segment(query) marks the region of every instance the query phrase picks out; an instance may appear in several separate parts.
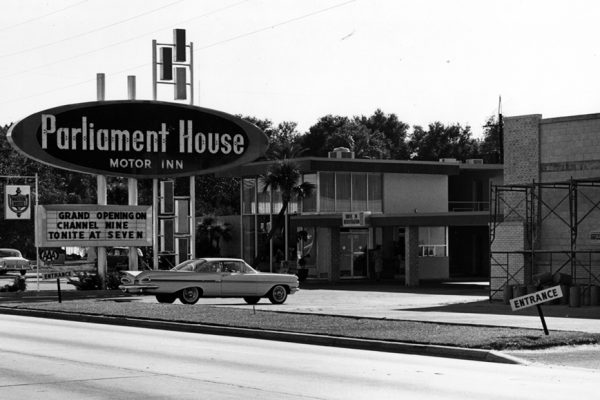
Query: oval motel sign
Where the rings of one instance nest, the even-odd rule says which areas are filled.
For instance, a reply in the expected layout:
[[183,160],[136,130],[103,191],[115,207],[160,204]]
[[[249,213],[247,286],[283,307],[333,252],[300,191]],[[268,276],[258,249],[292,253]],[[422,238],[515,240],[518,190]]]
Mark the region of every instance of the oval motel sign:
[[237,117],[218,111],[188,105],[151,101],[124,100],[80,103],[62,106],[35,113],[11,126],[8,133],[8,139],[13,146],[29,157],[50,165],[70,170],[95,174],[142,178],[159,178],[205,174],[251,162],[264,154],[268,143],[267,137],[259,128]]

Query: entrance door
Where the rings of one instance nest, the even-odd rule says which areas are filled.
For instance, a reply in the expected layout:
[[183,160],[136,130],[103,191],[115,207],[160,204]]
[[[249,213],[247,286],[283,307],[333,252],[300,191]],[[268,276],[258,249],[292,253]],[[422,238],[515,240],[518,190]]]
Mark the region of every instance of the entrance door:
[[340,263],[340,278],[360,278],[368,276],[368,256],[367,251],[369,234],[368,236],[368,230],[363,230],[359,231],[340,232],[340,252],[341,256]]

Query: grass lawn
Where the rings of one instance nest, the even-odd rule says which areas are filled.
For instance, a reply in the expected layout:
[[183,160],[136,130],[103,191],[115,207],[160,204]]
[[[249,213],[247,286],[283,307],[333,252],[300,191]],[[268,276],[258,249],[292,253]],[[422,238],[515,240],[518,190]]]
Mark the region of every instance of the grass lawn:
[[198,324],[329,335],[334,336],[395,341],[410,343],[444,345],[471,348],[502,350],[527,349],[535,349],[566,345],[593,344],[600,343],[600,334],[593,334],[578,332],[552,331],[547,337],[541,329],[532,329],[449,324],[368,318],[291,313],[254,310],[252,306],[241,308],[208,306],[204,305],[158,304],[112,299],[80,299],[66,301],[62,303],[52,302],[16,303],[3,305],[11,308],[44,310],[95,315],[116,316]]

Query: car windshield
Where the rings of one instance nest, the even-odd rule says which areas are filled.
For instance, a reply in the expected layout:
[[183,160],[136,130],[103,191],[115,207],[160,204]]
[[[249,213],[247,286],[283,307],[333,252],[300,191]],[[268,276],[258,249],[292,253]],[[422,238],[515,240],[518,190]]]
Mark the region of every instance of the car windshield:
[[172,268],[172,271],[185,271],[203,273],[218,273],[222,272],[231,273],[258,273],[242,260],[232,260],[224,259],[226,260],[215,259],[212,260],[200,259],[195,260],[188,260],[183,262]]
[[199,265],[206,263],[206,260],[202,259],[198,260],[188,260],[181,263],[177,265],[170,270],[174,271],[194,271],[195,267]]
[[7,249],[4,249],[0,250],[0,257],[21,257],[21,253],[20,252],[16,250]]

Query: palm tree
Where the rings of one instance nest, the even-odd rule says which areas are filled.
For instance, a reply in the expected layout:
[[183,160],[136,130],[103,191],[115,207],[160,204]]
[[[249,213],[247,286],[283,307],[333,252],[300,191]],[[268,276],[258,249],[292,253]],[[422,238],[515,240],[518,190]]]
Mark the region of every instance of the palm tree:
[[231,230],[231,224],[223,222],[212,216],[205,216],[202,221],[198,226],[197,235],[198,236],[197,253],[205,257],[220,256],[220,242],[222,238],[226,242],[232,239]]
[[276,162],[270,166],[266,174],[260,177],[263,187],[263,192],[279,190],[281,194],[282,206],[267,236],[268,241],[272,238],[277,230],[280,230],[286,214],[290,201],[295,199],[300,200],[311,196],[315,188],[315,184],[308,182],[300,182],[302,175],[298,166],[293,162],[287,159]]

